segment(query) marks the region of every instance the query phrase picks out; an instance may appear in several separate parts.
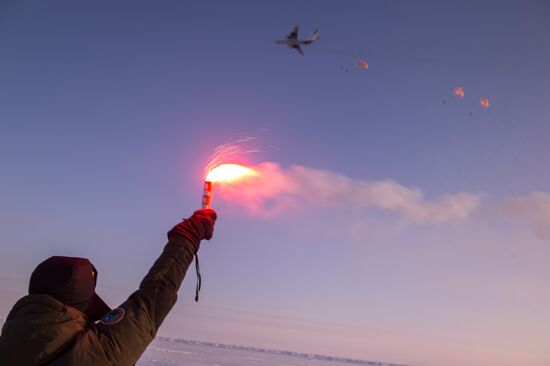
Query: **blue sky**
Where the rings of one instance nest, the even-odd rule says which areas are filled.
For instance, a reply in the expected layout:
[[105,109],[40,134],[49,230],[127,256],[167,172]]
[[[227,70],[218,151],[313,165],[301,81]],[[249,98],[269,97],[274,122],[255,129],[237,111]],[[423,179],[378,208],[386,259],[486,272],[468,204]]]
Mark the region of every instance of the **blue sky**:
[[[189,272],[178,304],[159,333],[172,336],[425,365],[548,364],[547,340],[550,299],[547,289],[550,231],[549,107],[550,57],[550,5],[546,1],[426,2],[388,1],[307,2],[233,2],[61,1],[5,1],[0,4],[0,289],[0,317],[5,317],[14,301],[25,293],[28,276],[37,263],[51,255],[88,256],[100,270],[99,290],[112,306],[122,301],[139,283],[165,242],[165,231],[200,205],[202,171],[216,145],[255,135],[263,151],[250,157],[250,163],[275,162],[282,175],[295,178],[291,165],[305,167],[309,173],[328,172],[321,189],[331,189],[331,178],[348,177],[352,187],[389,181],[423,193],[423,201],[404,202],[424,209],[444,195],[470,194],[480,201],[461,218],[418,221],[408,208],[386,209],[381,201],[350,207],[331,201],[322,206],[296,198],[302,207],[268,218],[248,214],[236,201],[214,197],[219,216],[215,239],[201,248],[204,287],[200,304],[193,304],[194,273]],[[304,36],[319,26],[321,39],[306,49],[303,56],[274,42],[292,29],[298,23]],[[466,96],[461,100],[451,94],[454,87],[463,86]],[[367,71],[353,66],[360,58],[370,63]],[[484,96],[492,102],[487,110],[478,105]]]

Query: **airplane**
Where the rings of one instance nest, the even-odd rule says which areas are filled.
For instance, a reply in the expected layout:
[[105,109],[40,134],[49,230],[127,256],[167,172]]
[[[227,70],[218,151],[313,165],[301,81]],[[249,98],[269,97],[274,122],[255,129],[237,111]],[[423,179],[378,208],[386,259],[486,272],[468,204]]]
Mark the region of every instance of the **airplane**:
[[296,25],[291,33],[284,39],[275,41],[278,44],[285,44],[291,48],[295,49],[302,55],[304,54],[301,45],[309,45],[319,38],[318,28],[306,39],[298,39],[298,25]]

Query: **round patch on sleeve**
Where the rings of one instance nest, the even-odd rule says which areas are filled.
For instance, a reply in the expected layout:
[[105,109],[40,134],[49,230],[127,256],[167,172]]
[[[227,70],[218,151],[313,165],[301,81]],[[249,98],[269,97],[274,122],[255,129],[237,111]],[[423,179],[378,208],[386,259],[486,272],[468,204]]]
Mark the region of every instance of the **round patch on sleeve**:
[[125,315],[125,311],[123,308],[119,307],[112,310],[105,315],[103,317],[100,322],[101,323],[107,325],[111,325],[115,324],[119,322],[123,319]]

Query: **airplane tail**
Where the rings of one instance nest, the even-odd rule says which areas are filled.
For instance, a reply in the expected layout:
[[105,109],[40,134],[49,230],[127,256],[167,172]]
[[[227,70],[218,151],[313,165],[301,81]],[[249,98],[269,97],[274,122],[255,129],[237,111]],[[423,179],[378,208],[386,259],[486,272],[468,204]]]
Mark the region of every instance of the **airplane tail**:
[[310,36],[308,40],[313,41],[318,40],[319,38],[319,32],[318,27]]

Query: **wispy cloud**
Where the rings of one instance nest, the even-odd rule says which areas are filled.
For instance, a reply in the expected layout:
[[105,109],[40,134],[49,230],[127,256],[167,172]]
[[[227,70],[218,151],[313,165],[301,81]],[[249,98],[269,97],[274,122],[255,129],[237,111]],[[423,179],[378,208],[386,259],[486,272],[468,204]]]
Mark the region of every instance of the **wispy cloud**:
[[464,192],[447,194],[433,200],[427,199],[419,188],[406,186],[391,180],[355,180],[336,172],[295,165],[286,169],[275,163],[266,162],[254,167],[260,174],[234,186],[229,185],[220,187],[220,194],[245,207],[251,214],[271,216],[302,207],[335,207],[342,206],[369,209],[376,209],[393,212],[412,222],[420,223],[441,222],[466,219],[480,207],[482,195]]
[[505,215],[525,220],[534,225],[537,237],[544,240],[550,240],[550,194],[545,192],[535,191],[529,195],[512,198],[505,201],[502,207],[502,210]]

